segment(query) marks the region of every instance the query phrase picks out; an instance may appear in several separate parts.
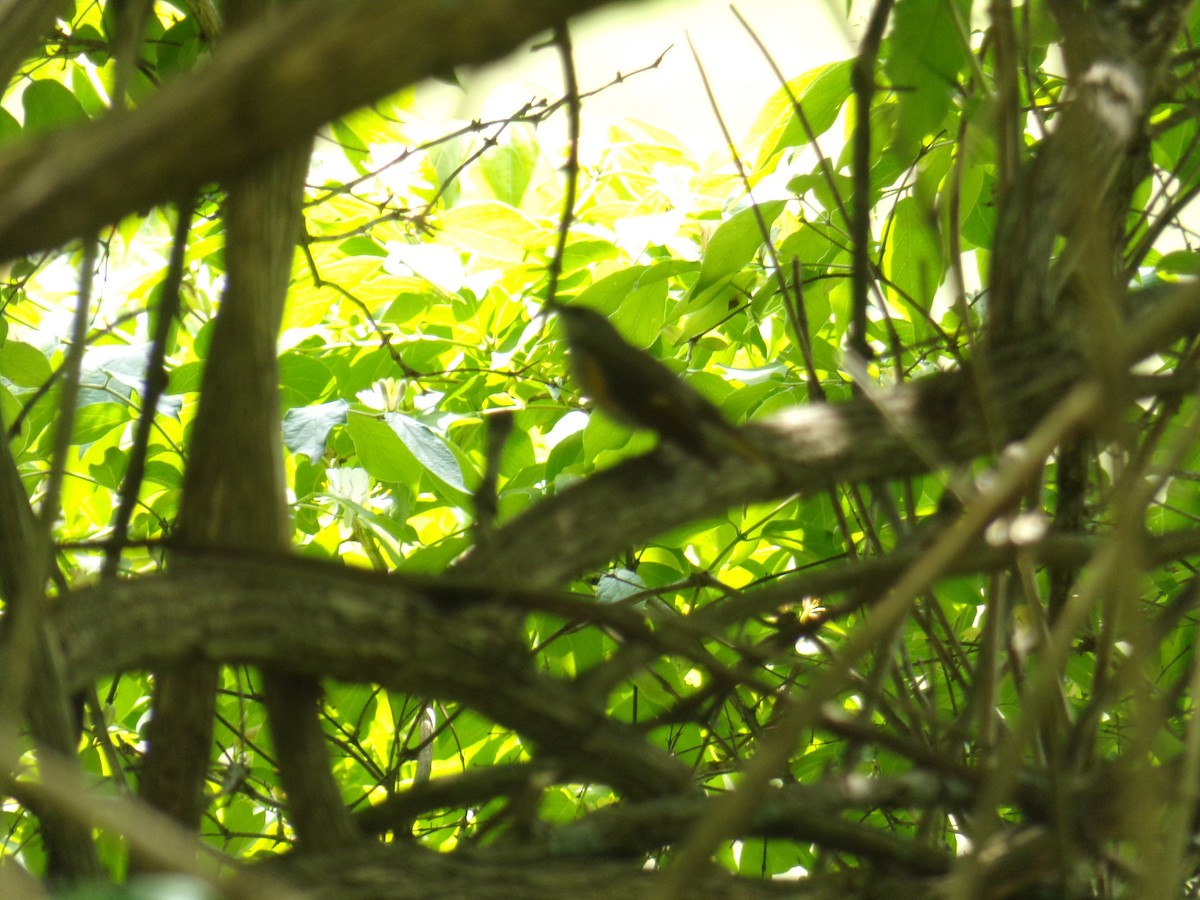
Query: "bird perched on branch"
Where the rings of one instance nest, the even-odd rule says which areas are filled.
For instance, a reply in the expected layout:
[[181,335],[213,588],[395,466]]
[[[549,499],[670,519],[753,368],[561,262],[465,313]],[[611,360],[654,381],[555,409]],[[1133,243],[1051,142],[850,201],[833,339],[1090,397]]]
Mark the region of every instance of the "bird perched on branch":
[[575,380],[582,393],[609,416],[632,427],[651,429],[657,433],[662,441],[714,468],[731,453],[752,461],[760,461],[764,457],[723,415],[717,407],[651,355],[629,344],[603,315],[585,306],[552,303],[548,308],[557,313],[564,330]]

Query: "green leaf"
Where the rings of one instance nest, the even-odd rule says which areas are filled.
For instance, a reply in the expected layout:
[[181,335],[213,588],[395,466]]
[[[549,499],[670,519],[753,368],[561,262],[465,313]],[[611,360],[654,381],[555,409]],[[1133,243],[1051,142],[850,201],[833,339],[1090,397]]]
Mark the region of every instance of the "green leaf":
[[442,574],[452,562],[460,557],[474,542],[468,533],[455,537],[447,538],[430,545],[420,547],[412,552],[397,565],[397,571],[415,574]]
[[782,241],[776,251],[784,272],[791,273],[793,259],[798,260],[801,266],[815,266],[830,262],[842,249],[829,237],[824,229],[802,222],[799,227]]
[[765,174],[769,171],[768,164],[781,150],[807,145],[809,138],[795,110],[792,98],[797,98],[814,136],[819,137],[832,126],[851,92],[850,75],[853,59],[830,64],[810,71],[788,82],[787,89],[781,88],[775,92],[758,114],[748,133],[748,141],[759,144],[759,151],[751,170],[756,174]]
[[151,15],[146,17],[143,28],[142,41],[138,51],[138,58],[144,65],[135,68],[156,70],[159,66],[158,57],[158,51],[165,33],[165,28],[161,19],[156,15]]
[[[759,204],[757,208],[748,207],[734,214],[717,228],[705,249],[699,278],[692,290],[692,296],[697,296],[724,279],[728,279],[746,267],[769,237],[770,228],[787,203],[782,199]],[[769,233],[764,238],[763,225]]]
[[20,137],[22,132],[21,126],[17,119],[10,113],[2,108],[0,108],[0,144],[6,143]]
[[459,460],[446,441],[426,426],[407,416],[397,413],[386,413],[382,417],[354,412],[348,416],[349,431],[361,464],[372,476],[381,481],[415,485],[422,473],[427,473],[459,503],[470,498]]
[[168,392],[173,395],[179,395],[199,392],[203,376],[203,364],[199,362],[189,362],[178,366],[169,372]]
[[563,271],[564,275],[576,272],[581,269],[589,268],[594,265],[601,262],[614,259],[619,256],[619,250],[612,242],[605,240],[573,240],[568,242],[563,255]]
[[456,206],[462,194],[462,189],[458,176],[468,157],[475,149],[474,143],[470,138],[459,136],[437,144],[430,152],[425,165],[432,170],[432,181],[440,196],[440,202],[448,210]]
[[284,406],[293,407],[302,406],[322,400],[333,379],[332,370],[322,362],[307,354],[293,352],[283,353],[279,360],[279,374]]
[[108,50],[108,43],[99,30],[90,24],[83,24],[73,30],[71,36],[72,40],[82,46],[87,45],[83,52],[88,60],[98,67],[105,65],[110,58]]
[[71,89],[88,117],[97,116],[107,111],[108,105],[104,99],[102,99],[84,68],[74,68],[71,73]]
[[485,201],[474,203],[465,203],[446,211],[441,220],[442,233],[448,243],[462,251],[505,263],[519,263],[525,260],[530,251],[547,232],[536,227],[532,221],[507,204],[494,201]]
[[968,207],[969,211],[962,221],[960,233],[965,241],[977,248],[991,248],[995,230],[995,206],[992,200],[995,180],[990,171],[982,167],[968,171],[964,179],[963,195],[973,192],[977,200]]
[[414,458],[441,484],[464,499],[470,492],[464,482],[462,469],[456,456],[444,439],[422,423],[404,414],[391,412],[384,414],[384,419]]
[[560,439],[551,449],[545,464],[545,479],[552,483],[567,469],[582,461],[583,457],[583,429]]
[[100,486],[116,491],[120,486],[125,467],[125,455],[114,447],[106,448],[104,459],[99,463],[93,463],[88,466],[88,473]]
[[633,266],[610,275],[586,289],[574,301],[609,315],[611,321],[628,341],[638,347],[649,347],[659,339],[665,321],[669,279],[695,269],[695,263],[682,260],[665,260],[650,266]]
[[939,129],[950,107],[952,90],[956,88],[959,75],[968,64],[969,52],[962,29],[970,26],[970,0],[899,0],[895,9],[884,69],[891,83],[900,90],[898,102],[900,113],[893,141],[900,155],[907,157],[921,140]]
[[898,202],[892,222],[891,235],[884,260],[884,269],[889,279],[923,309],[928,309],[944,274],[940,240],[933,226],[933,216],[924,214],[915,198],[907,197]]
[[534,131],[530,126],[516,125],[511,128],[509,141],[488,151],[481,160],[480,164],[482,173],[496,199],[515,208],[520,206],[539,159],[540,152]]
[[[628,428],[612,419],[600,411],[593,411],[589,416],[587,424],[582,432],[584,452],[587,459],[603,464],[612,459],[614,453],[621,458],[637,454],[626,449],[636,439]],[[646,432],[643,450],[653,445],[654,439]],[[643,437],[643,433],[639,431],[637,438]]]
[[[22,409],[22,404],[3,383],[0,383],[0,426],[11,432],[11,427],[21,413]],[[25,444],[31,433],[30,423],[26,420],[23,424],[19,434],[12,440],[11,449],[15,456],[25,449]]]
[[283,418],[283,437],[285,447],[292,453],[307,456],[314,466],[324,455],[329,432],[337,425],[346,424],[349,405],[345,400],[339,399],[331,402],[287,410]]
[[24,126],[27,133],[36,134],[55,130],[76,122],[86,121],[88,117],[80,103],[70,91],[57,81],[44,79],[34,81],[28,85],[22,95],[22,104],[24,111]]
[[668,287],[664,278],[647,267],[634,267],[610,275],[578,295],[577,302],[606,314],[626,340],[640,348],[650,347],[660,336],[664,322]]
[[369,149],[366,144],[344,119],[339,118],[332,121],[329,125],[331,131],[337,143],[347,160],[360,175],[367,175],[370,170],[369,162],[370,156]]
[[359,463],[377,480],[389,483],[414,484],[419,480],[421,469],[395,433],[380,416],[352,410],[347,415],[348,432],[353,442]]
[[355,235],[339,244],[339,250],[346,257],[364,256],[387,257],[388,253],[386,249],[370,238],[364,235]]
[[114,429],[123,426],[131,420],[131,413],[129,407],[115,402],[95,403],[83,406],[77,410],[74,437],[76,443],[83,445],[95,442]]
[[600,577],[597,584],[595,594],[597,600],[602,603],[615,603],[645,591],[646,585],[637,572],[626,568],[618,568]]
[[182,484],[182,474],[176,466],[161,460],[149,460],[146,464],[143,477],[146,483],[153,483],[169,489],[179,489]]
[[1194,276],[1200,275],[1200,255],[1194,251],[1180,251],[1167,252],[1158,262],[1155,268],[1159,274],[1170,274]]
[[52,372],[50,363],[40,351],[25,343],[17,341],[7,341],[0,348],[0,376],[19,387],[39,387],[51,377]]
[[405,323],[425,314],[432,305],[440,300],[436,292],[431,289],[426,291],[400,291],[379,318],[380,321],[395,324]]
[[203,44],[199,31],[199,27],[195,19],[190,16],[181,20],[165,31],[158,45],[158,65],[160,77],[166,78],[176,74],[188,72],[193,68],[203,48]]

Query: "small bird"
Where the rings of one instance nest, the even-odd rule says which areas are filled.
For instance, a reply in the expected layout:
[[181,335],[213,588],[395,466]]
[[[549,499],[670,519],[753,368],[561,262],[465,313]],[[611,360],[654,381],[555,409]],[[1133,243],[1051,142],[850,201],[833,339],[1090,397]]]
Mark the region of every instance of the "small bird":
[[603,315],[587,307],[554,303],[550,308],[557,312],[564,329],[576,382],[584,395],[609,416],[631,427],[651,429],[665,442],[714,468],[731,452],[755,462],[763,456],[723,415],[716,406],[678,377],[660,361],[628,343]]

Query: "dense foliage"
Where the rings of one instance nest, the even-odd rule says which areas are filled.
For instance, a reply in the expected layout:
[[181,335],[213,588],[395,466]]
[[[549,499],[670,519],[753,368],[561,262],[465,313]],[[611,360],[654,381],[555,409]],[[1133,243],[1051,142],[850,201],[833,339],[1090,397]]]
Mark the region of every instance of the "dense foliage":
[[[5,685],[0,687],[8,876],[17,868],[93,893],[129,867],[202,877],[293,879],[332,896],[409,896],[406,878],[471,893],[539,866],[548,883],[495,896],[758,896],[773,886],[748,880],[784,878],[792,890],[878,896],[1178,896],[1194,888],[1200,721],[1194,715],[1197,268],[1188,206],[1200,184],[1194,44],[1200,17],[1182,4],[877,0],[857,56],[786,80],[762,105],[751,132],[698,161],[677,139],[646,122],[589,126],[586,93],[639,83],[569,87],[493,121],[430,123],[419,116],[410,87],[332,119],[301,122],[247,158],[202,158],[222,116],[196,118],[188,145],[153,130],[206,83],[237,120],[240,90],[300,115],[307,88],[299,64],[352,15],[289,47],[277,69],[254,55],[294,12],[317,20],[326,3],[287,4],[261,21],[241,3],[71,2],[36,21],[0,108],[0,415],[8,439],[0,496]],[[543,315],[548,294],[601,313],[718,407],[755,449],[710,464],[589,408],[571,374],[554,314]],[[216,315],[242,285],[226,262],[231,197],[315,131],[281,322],[255,311],[278,374],[251,348],[223,357],[224,383],[205,368],[222,337]],[[146,803],[180,820],[178,834],[136,801],[160,674],[221,663],[208,735],[200,839],[228,865],[218,877],[187,845],[191,822],[150,790]],[[321,831],[266,713],[273,677],[322,679],[317,715],[346,827]],[[238,453],[271,445],[239,431],[255,377],[279,384],[256,408],[282,438],[290,560],[273,537],[271,472],[245,452],[243,486],[201,507],[208,471],[243,459]],[[159,135],[79,201],[80,215],[39,199],[117,134]],[[430,874],[424,855],[353,880],[362,859],[341,855],[376,840],[373,850],[417,855],[419,846],[465,868]],[[190,440],[207,403],[231,454],[218,465]],[[93,846],[99,866],[54,849],[53,829],[85,826],[74,846]],[[570,43],[561,27],[540,53],[559,53],[570,73]],[[577,148],[559,125],[582,116]],[[571,860],[597,865],[574,883]]]

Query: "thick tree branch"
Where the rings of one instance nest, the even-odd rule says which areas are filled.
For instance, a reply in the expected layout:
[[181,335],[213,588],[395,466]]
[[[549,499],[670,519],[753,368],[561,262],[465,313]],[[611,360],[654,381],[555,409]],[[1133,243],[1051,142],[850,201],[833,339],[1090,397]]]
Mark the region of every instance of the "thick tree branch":
[[1059,293],[1081,261],[1079,247],[1071,248],[1053,267],[1055,238],[1099,221],[1115,222],[1114,244],[1119,235],[1120,213],[1128,207],[1128,197],[1145,172],[1143,133],[1145,119],[1189,3],[1173,0],[1150,4],[1120,4],[1085,13],[1077,4],[1061,3],[1052,5],[1062,29],[1072,87],[1058,124],[1005,196],[999,198],[990,304],[989,338],[995,345],[1055,322],[1061,309]]
[[[5,711],[1,732],[5,764],[16,762],[16,745],[9,743],[15,736],[21,710],[28,716],[31,732],[40,747],[70,756],[78,740],[78,729],[72,718],[68,695],[64,689],[62,669],[41,617],[48,561],[52,558],[49,533],[40,528],[7,439],[0,441],[0,596],[5,604],[5,614],[0,624],[0,633],[7,646],[20,646],[20,654],[8,654],[4,671],[24,670],[23,678],[9,680],[9,692],[19,680],[29,687],[7,698],[13,707]],[[102,869],[89,829],[60,815],[54,808],[38,807],[42,838],[48,857],[49,869],[57,878],[97,878]]]
[[[537,673],[502,601],[451,615],[434,591],[415,590],[394,579],[286,560],[240,565],[226,560],[221,566],[202,567],[192,564],[177,573],[97,586],[70,596],[56,606],[53,621],[61,640],[65,669],[76,687],[117,670],[154,668],[184,661],[243,663],[284,670],[299,675],[374,682],[411,694],[461,702],[535,741],[543,758],[561,770],[608,783],[636,797],[684,791],[691,782],[685,767],[645,742],[639,733],[606,718],[601,705],[582,702],[578,691]],[[438,593],[454,594],[458,589],[449,586]]]
[[[1085,361],[1062,347],[1056,334],[1043,334],[999,348],[990,365],[987,404],[979,398],[969,372],[952,371],[910,382],[865,400],[797,407],[743,428],[746,438],[774,461],[774,466],[752,464],[737,456],[726,460],[718,471],[667,449],[617,465],[542,501],[495,531],[488,543],[463,560],[455,571],[473,578],[494,577],[532,587],[555,587],[676,526],[719,514],[734,505],[796,494],[812,494],[840,484],[907,477],[990,454],[996,442],[1022,439],[1087,368]],[[1114,358],[1124,367],[1200,327],[1200,287],[1180,284],[1151,299],[1148,290],[1131,298],[1130,306],[1142,313]]]
[[[225,208],[227,285],[216,321],[190,451],[178,524],[182,543],[193,546],[250,547],[281,554],[289,552],[291,527],[283,468],[276,345],[286,299],[297,237],[302,231],[301,209],[312,141],[310,133],[229,183]],[[263,672],[265,703],[293,829],[302,848],[347,846],[358,839],[331,771],[318,714],[323,695],[318,683],[268,669]],[[218,671],[213,665],[199,665],[157,673],[155,711],[141,783],[142,795],[189,827],[196,827],[206,799],[202,787],[209,760]],[[224,8],[232,34],[280,8],[274,4],[228,0]]]
[[52,28],[57,14],[66,12],[69,7],[61,0],[1,0],[0,5],[0,84],[7,86],[20,66],[31,54],[41,38],[45,37]]
[[117,114],[37,140],[23,141],[0,155],[0,259],[62,244],[137,211],[187,195],[207,183],[226,180],[253,168],[264,158],[308,137],[330,120],[442,70],[492,61],[565,18],[605,4],[611,0],[400,0],[382,3],[377,0],[305,0],[224,41],[207,67],[154,95],[136,112]]
[[[460,854],[442,854],[398,843],[369,845],[344,853],[324,854],[315,858],[274,860],[253,869],[303,886],[311,900],[425,900],[430,897],[481,900],[560,900],[565,897],[581,900],[656,900],[662,896],[663,874],[644,870],[641,864],[610,860],[464,859]],[[794,900],[835,900],[887,896],[897,898],[925,896],[929,893],[900,894],[882,885],[883,878],[852,878],[835,875],[786,882],[737,878],[715,868],[694,879],[694,896],[714,900],[762,900],[785,897]]]

